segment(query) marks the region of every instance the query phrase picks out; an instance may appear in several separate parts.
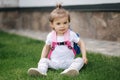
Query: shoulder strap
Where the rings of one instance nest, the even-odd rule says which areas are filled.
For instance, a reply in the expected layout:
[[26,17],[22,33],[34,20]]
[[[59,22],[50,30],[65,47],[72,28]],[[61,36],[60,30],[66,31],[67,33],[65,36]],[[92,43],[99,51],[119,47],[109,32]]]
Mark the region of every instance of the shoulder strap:
[[71,45],[71,43],[69,39],[70,39],[70,29],[65,33],[64,38],[67,42],[67,45],[70,50],[71,48],[74,54],[75,55],[76,55],[76,51],[74,49]]
[[57,42],[57,38],[56,33],[53,29],[52,34],[52,39],[53,37],[52,42]]
[[70,37],[70,30],[68,30],[64,35],[64,39],[65,41],[69,41]]
[[50,57],[52,53],[52,52],[55,48],[57,39],[56,34],[56,32],[54,30],[51,32],[52,36],[52,40],[50,52],[48,53],[48,57],[50,60]]

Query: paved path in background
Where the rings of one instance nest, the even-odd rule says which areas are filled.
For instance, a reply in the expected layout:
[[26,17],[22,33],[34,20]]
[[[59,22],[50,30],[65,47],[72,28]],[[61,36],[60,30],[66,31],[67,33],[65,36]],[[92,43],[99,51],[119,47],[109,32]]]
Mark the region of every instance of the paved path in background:
[[[107,55],[116,56],[120,56],[120,43],[118,42],[103,41],[95,40],[91,39],[87,39],[83,38],[84,42],[85,42],[87,51],[90,51],[99,53]],[[38,32],[33,31],[29,30],[3,30],[7,32],[16,34],[29,37],[40,40],[45,40],[48,33]]]

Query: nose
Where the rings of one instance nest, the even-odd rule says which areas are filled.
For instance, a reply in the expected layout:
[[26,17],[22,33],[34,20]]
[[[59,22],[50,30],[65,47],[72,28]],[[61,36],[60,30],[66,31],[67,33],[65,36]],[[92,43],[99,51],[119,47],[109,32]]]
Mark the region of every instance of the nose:
[[61,24],[61,28],[64,28],[64,24]]

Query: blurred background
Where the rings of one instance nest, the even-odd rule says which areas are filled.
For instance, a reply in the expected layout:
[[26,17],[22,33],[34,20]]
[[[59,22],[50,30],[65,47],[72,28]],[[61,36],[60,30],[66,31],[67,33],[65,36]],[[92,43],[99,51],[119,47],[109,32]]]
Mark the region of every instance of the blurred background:
[[10,30],[14,29],[15,30],[31,30],[37,32],[47,33],[51,31],[51,27],[50,29],[49,24],[48,17],[50,12],[55,8],[57,2],[58,3],[62,3],[63,7],[69,11],[71,16],[71,28],[75,31],[79,33],[81,37],[86,38],[94,39],[99,40],[104,40],[111,41],[120,42],[120,0],[79,0],[0,0],[0,29],[3,30],[3,29]]

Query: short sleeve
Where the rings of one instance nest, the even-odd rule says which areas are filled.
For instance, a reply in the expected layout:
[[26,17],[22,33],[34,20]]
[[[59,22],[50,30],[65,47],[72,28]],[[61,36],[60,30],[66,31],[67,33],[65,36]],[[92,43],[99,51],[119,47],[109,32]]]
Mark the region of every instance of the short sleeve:
[[71,31],[71,35],[72,39],[73,42],[78,43],[80,39],[80,38],[75,32]]
[[52,38],[52,34],[50,32],[47,36],[46,40],[46,44],[49,45],[50,45],[52,41],[51,36]]

